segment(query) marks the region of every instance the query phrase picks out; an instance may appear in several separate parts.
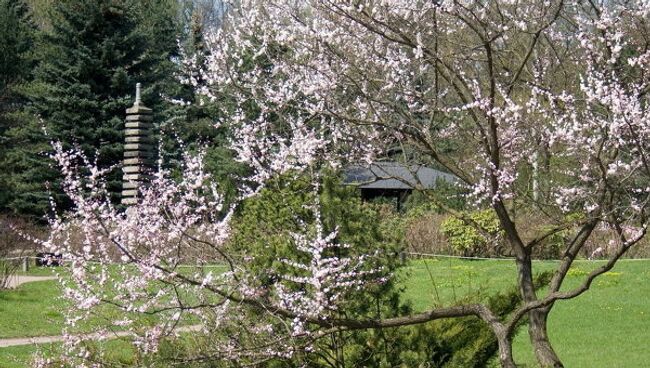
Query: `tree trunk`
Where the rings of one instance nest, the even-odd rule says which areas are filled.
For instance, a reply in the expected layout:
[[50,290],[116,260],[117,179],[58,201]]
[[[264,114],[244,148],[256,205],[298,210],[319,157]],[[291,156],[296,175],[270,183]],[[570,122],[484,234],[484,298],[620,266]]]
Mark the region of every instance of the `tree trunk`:
[[547,332],[547,319],[550,308],[531,310],[529,313],[529,335],[536,358],[541,367],[546,368],[562,368],[564,367],[551,345]]
[[499,359],[500,363],[503,368],[515,368],[517,367],[514,361],[512,353],[512,343],[510,338],[503,333],[496,332],[497,342],[498,340],[499,354]]
[[[541,367],[546,368],[558,368],[563,367],[563,365],[552,347],[547,335],[547,317],[550,310],[550,306],[545,308],[532,310],[528,313],[529,317],[529,336],[537,359]],[[521,294],[524,302],[529,302],[537,300],[533,278],[531,253],[529,249],[524,249],[524,251],[518,255],[517,260],[519,285]]]

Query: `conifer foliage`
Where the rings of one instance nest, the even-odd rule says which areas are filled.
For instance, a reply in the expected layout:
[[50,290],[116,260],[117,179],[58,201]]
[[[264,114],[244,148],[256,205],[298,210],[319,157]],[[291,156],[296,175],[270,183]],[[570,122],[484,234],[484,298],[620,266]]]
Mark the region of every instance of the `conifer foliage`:
[[[10,205],[15,211],[43,214],[47,207],[46,182],[57,198],[57,177],[53,175],[31,175],[20,167],[41,167],[40,174],[45,173],[51,162],[42,158],[48,153],[39,147],[51,140],[61,141],[67,147],[77,146],[104,167],[118,164],[122,156],[122,129],[125,109],[131,105],[136,82],[144,84],[143,97],[144,103],[160,112],[165,110],[159,96],[172,78],[170,57],[176,52],[174,14],[170,7],[136,1],[110,0],[74,0],[55,3],[50,14],[51,29],[44,31],[39,37],[36,53],[39,64],[34,70],[34,81],[23,91],[30,102],[29,107],[38,118],[31,122],[31,128],[24,127],[14,133],[17,139],[29,144],[13,148],[12,156],[16,174],[12,179],[16,192]],[[115,192],[120,186],[118,169],[108,187]]]
[[[11,141],[5,133],[21,123],[22,116],[19,112],[19,107],[24,101],[16,89],[30,77],[30,70],[33,65],[32,53],[33,47],[33,28],[28,13],[28,9],[24,1],[8,0],[0,0],[0,52],[0,164],[6,160],[7,147]],[[0,175],[0,209],[9,202],[9,183],[5,175]]]

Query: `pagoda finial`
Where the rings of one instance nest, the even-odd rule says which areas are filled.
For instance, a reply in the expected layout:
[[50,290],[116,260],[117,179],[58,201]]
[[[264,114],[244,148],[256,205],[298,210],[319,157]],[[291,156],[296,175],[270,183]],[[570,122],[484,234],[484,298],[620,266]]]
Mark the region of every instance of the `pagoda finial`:
[[139,105],[141,102],[141,83],[136,83],[136,92],[135,101],[135,105]]

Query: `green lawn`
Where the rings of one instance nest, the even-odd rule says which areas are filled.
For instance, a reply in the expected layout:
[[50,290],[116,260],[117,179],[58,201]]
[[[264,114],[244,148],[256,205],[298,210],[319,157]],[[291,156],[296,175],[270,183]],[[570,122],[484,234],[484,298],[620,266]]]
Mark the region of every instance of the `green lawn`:
[[[44,356],[60,356],[62,352],[62,343],[54,343],[52,344],[43,344],[36,346],[32,345],[11,347],[5,348],[0,348],[0,368],[22,368],[29,367],[35,353],[38,353]],[[134,356],[131,344],[122,339],[109,340],[104,342],[108,348],[108,358],[112,362],[118,364],[132,365]]]
[[64,319],[65,301],[61,299],[61,291],[57,280],[26,283],[15,290],[5,291],[0,291],[0,333],[0,338],[20,337],[27,336],[59,335]]
[[[647,367],[650,363],[650,286],[650,261],[623,260],[614,269],[597,280],[589,291],[574,300],[557,302],[549,318],[549,335],[566,367]],[[416,261],[410,269],[410,276],[404,280],[407,296],[412,300],[416,309],[422,310],[435,305],[449,305],[467,295],[478,295],[492,292],[514,284],[515,268],[511,261],[464,261],[443,259],[439,260]],[[535,361],[525,329],[521,329],[515,340],[514,349],[516,361],[523,366],[536,367]],[[588,271],[602,263],[598,262],[579,262],[570,273],[565,286],[570,287],[577,285]],[[539,271],[553,269],[555,262],[536,262],[535,266]]]
[[[67,308],[68,301],[61,298],[61,285],[55,280],[26,283],[14,290],[6,291],[0,291],[0,315],[2,319],[0,323],[0,338],[26,337],[56,335],[61,335],[61,330],[64,323],[64,312]],[[78,331],[87,331],[92,326],[109,324],[112,320],[121,315],[121,311],[109,305],[104,305],[101,312],[86,320],[80,321],[78,325]]]
[[[614,270],[597,280],[590,291],[575,300],[558,302],[550,317],[550,336],[560,356],[568,367],[645,367],[650,359],[650,351],[647,347],[650,339],[650,261],[624,261],[620,262]],[[469,296],[475,297],[492,293],[514,285],[515,269],[512,261],[473,261],[441,259],[414,261],[410,267],[398,276],[405,287],[406,297],[411,300],[415,309],[422,310],[435,306],[454,304]],[[29,336],[58,334],[63,320],[61,311],[66,305],[58,297],[60,292],[55,281],[27,284],[14,291],[0,292],[0,337]],[[36,351],[34,346],[9,348],[0,348],[0,367],[24,367],[30,352]],[[515,341],[515,357],[522,366],[535,367],[534,360],[525,332],[522,328]],[[567,279],[567,287],[575,286],[597,262],[578,262]],[[535,262],[537,271],[554,269],[555,262]]]
[[33,345],[20,346],[0,348],[0,368],[22,368],[29,367],[33,356],[38,350],[44,355],[60,353],[60,344],[42,344],[37,347]]

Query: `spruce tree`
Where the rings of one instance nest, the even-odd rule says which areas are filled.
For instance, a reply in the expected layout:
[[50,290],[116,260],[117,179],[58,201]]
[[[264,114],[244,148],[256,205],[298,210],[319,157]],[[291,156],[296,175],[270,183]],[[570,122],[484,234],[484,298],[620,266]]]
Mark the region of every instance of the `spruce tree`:
[[[0,134],[0,167],[6,167],[9,147],[15,143],[7,133],[13,129],[25,124],[25,115],[20,112],[26,101],[18,92],[19,87],[30,79],[33,65],[33,49],[34,27],[29,15],[27,5],[21,0],[0,0]],[[0,210],[4,209],[11,199],[11,191],[10,177],[7,170],[1,170],[0,175]]]
[[[49,28],[39,40],[37,48],[38,65],[34,71],[34,81],[23,91],[30,102],[30,111],[40,118],[29,125],[13,131],[15,141],[25,140],[29,135],[30,145],[12,148],[13,198],[9,205],[14,211],[42,215],[47,208],[47,186],[60,204],[65,204],[52,163],[45,156],[47,143],[52,140],[61,141],[66,148],[78,147],[104,167],[119,165],[122,158],[122,131],[125,109],[132,104],[136,82],[143,83],[143,102],[157,112],[157,124],[163,117],[166,109],[164,101],[160,97],[172,82],[174,65],[170,60],[176,51],[176,36],[173,0],[151,2],[120,0],[67,0],[55,3],[49,17]],[[108,189],[116,193],[120,191],[121,170],[116,170]],[[37,173],[30,172],[37,167],[43,168]],[[41,134],[41,124],[48,135]]]

